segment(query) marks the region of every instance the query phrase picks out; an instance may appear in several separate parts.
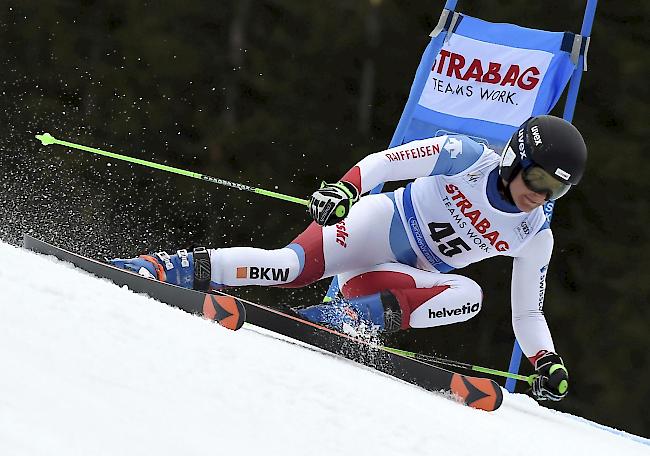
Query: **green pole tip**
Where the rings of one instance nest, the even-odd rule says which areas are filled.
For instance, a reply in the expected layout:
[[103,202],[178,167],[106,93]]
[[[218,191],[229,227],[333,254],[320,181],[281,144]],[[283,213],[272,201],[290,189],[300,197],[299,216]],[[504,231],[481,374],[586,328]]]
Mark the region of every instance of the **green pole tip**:
[[37,136],[35,137],[41,141],[43,145],[47,145],[54,144],[56,140],[55,139],[52,135],[48,133],[45,133],[41,135],[35,135]]

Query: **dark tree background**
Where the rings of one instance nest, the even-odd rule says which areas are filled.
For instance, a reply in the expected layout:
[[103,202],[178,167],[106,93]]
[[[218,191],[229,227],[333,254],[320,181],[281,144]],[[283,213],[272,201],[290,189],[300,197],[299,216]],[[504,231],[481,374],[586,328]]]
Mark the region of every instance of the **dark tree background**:
[[[303,207],[58,147],[40,147],[33,135],[47,131],[60,138],[306,198],[321,180],[335,180],[364,155],[386,147],[401,113],[416,67],[444,3],[440,0],[334,0],[330,1],[266,0],[160,2],[121,0],[85,0],[6,1],[0,9],[0,60],[2,64],[2,108],[0,112],[0,239],[17,245],[25,231],[88,255],[114,256],[197,245],[279,247],[301,232],[308,219]],[[646,158],[649,91],[649,2],[600,2],[589,53],[589,70],[584,76],[574,122],[583,133],[590,148],[590,161],[584,181],[557,205],[553,224],[556,245],[548,278],[546,313],[558,348],[571,372],[571,395],[556,408],[643,435],[650,435],[648,346],[650,250],[648,244],[650,159]],[[506,369],[512,344],[509,307],[510,260],[498,259],[463,270],[483,286],[486,298],[482,314],[465,324],[427,330],[407,330],[388,341],[397,346]],[[459,11],[485,19],[547,29],[579,31],[585,1],[461,1]],[[238,289],[245,297],[267,303],[317,303],[329,280],[308,288],[296,290]]]

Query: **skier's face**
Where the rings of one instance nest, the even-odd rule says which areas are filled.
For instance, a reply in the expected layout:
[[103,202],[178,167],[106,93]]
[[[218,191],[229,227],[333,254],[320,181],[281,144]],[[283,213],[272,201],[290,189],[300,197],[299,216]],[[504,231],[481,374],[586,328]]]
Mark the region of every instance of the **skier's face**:
[[530,212],[540,206],[546,201],[547,193],[539,193],[529,189],[525,184],[522,176],[522,172],[520,171],[510,184],[509,188],[515,205],[523,212]]

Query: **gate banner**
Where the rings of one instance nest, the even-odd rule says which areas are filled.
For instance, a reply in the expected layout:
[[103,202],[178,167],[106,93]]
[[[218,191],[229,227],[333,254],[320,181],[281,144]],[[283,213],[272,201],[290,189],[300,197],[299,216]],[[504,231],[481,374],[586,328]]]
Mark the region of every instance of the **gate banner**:
[[442,36],[434,37],[427,48],[422,60],[432,59],[430,53],[437,54],[432,67],[419,66],[420,78],[427,77],[421,94],[410,93],[418,99],[409,119],[401,143],[447,133],[465,134],[485,142],[492,148],[499,151],[516,128],[530,116],[549,113],[556,103],[569,80],[574,69],[567,43],[573,43],[569,34],[531,29],[509,24],[491,23],[461,14],[456,28],[444,40]]

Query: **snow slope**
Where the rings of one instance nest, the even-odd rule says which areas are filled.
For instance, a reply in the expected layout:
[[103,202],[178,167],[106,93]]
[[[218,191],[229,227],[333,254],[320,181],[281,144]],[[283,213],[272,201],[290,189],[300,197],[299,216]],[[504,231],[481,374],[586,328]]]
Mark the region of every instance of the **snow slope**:
[[93,277],[56,260],[0,243],[0,257],[4,266],[0,270],[0,455],[215,455],[219,454],[414,455],[528,455],[539,452],[532,444],[552,435],[563,447],[554,444],[553,454],[626,455],[650,455],[649,441],[539,406],[527,396],[506,394],[502,408],[494,413],[477,411],[344,360],[277,339],[248,324],[236,333]]

